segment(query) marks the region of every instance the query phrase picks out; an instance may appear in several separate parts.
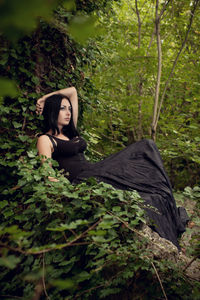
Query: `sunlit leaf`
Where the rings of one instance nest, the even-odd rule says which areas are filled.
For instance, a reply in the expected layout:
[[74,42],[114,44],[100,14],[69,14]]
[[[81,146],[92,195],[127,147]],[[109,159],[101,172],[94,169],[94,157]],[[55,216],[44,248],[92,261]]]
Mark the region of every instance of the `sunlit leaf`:
[[97,29],[95,28],[96,18],[94,15],[90,16],[86,15],[76,15],[72,20],[69,25],[69,32],[70,34],[76,41],[80,43],[84,43],[89,37],[93,37],[97,33]]
[[74,0],[65,0],[63,4],[63,7],[68,11],[72,11],[76,9],[76,5]]

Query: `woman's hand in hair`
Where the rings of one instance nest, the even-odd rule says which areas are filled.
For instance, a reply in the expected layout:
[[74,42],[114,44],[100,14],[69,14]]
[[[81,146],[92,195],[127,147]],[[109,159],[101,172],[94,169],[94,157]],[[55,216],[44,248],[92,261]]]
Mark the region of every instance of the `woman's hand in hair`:
[[56,178],[49,176],[48,175],[48,180],[52,182],[58,182],[60,181]]
[[42,97],[37,100],[36,107],[36,113],[41,115],[43,111],[44,106],[46,98],[44,95],[43,97]]
[[61,94],[69,98],[71,102],[73,110],[73,119],[75,127],[77,126],[78,114],[78,100],[77,91],[75,87],[70,87],[56,91],[53,92],[45,95],[37,100],[36,109],[37,114],[42,114],[46,98],[55,94]]

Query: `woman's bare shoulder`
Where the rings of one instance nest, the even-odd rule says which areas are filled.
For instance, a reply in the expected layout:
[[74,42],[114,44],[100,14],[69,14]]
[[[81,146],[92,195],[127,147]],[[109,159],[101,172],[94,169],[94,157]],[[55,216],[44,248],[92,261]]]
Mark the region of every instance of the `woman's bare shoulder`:
[[50,145],[50,140],[48,136],[45,134],[41,135],[38,137],[38,143],[49,143]]
[[39,134],[37,137],[37,139],[49,139],[48,134]]
[[47,157],[47,158],[51,158],[51,155],[53,151],[53,147],[51,142],[48,136],[44,134],[45,135],[42,135],[38,137],[37,146],[38,151],[39,155],[43,155]]

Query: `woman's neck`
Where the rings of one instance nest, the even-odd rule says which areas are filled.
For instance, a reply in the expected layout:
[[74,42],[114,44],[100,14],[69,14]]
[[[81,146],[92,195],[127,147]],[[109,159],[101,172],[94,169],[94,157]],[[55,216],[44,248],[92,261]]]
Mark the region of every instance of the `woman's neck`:
[[53,133],[51,129],[46,133],[53,136],[55,136],[59,138],[69,140],[69,138],[65,135],[62,133],[62,130],[59,134],[56,130],[56,133],[53,135]]

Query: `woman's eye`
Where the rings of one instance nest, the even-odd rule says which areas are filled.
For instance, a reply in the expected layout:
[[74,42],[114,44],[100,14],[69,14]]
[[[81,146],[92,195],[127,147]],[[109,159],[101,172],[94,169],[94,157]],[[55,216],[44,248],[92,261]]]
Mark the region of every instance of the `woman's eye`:
[[65,110],[66,109],[67,110],[68,108],[68,111],[72,112],[72,110],[71,106],[67,108],[66,106],[62,106],[61,105],[60,110]]

